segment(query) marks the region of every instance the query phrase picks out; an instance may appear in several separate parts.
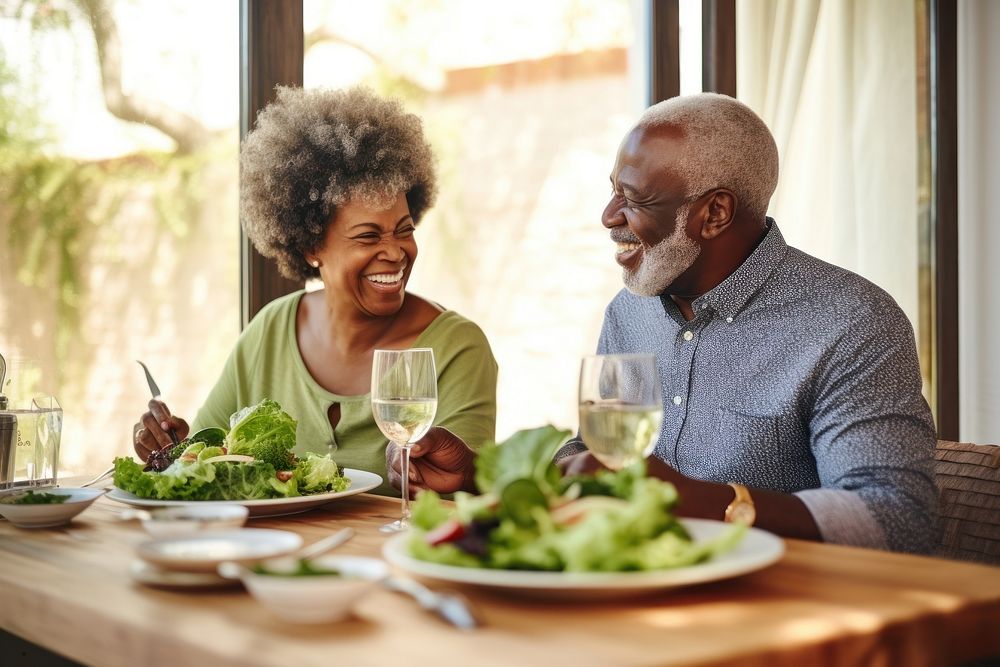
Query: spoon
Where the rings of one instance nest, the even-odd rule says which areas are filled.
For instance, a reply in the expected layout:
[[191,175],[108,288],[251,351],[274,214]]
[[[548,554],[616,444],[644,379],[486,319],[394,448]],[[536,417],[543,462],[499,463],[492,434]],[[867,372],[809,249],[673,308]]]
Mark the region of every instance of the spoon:
[[[313,559],[345,543],[355,535],[355,531],[348,527],[333,534],[303,547],[293,553],[263,560],[262,564],[273,563],[285,564],[297,560],[308,560]],[[226,569],[232,563],[221,563],[218,573],[227,578],[239,578],[239,569]]]
[[[341,545],[349,540],[356,534],[352,528],[344,528],[336,533],[305,546],[288,555],[265,559],[261,563],[265,565],[269,563],[276,564],[285,564],[295,560],[308,560],[316,557]],[[231,562],[221,562],[218,567],[218,575],[225,579],[240,580],[247,569],[242,565]]]
[[327,537],[312,543],[302,548],[297,552],[290,556],[302,560],[307,560],[315,558],[345,543],[355,535],[355,531],[349,527],[341,530]]

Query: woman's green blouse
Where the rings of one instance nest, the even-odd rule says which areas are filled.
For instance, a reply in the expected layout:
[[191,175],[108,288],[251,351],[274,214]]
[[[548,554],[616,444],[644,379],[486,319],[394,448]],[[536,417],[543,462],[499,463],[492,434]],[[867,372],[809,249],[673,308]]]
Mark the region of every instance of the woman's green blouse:
[[[307,370],[298,347],[296,333],[296,314],[303,290],[277,299],[263,308],[243,332],[227,360],[222,374],[195,418],[192,431],[213,425],[229,428],[229,417],[243,407],[255,404],[265,398],[275,399],[298,422],[296,454],[302,455],[308,452],[329,453],[341,467],[375,472],[387,480],[384,451],[388,442],[374,422],[369,394],[350,396],[337,395],[322,388]],[[476,324],[453,311],[443,311],[420,335],[412,346],[433,348],[438,378],[438,406],[434,424],[447,428],[474,448],[495,438],[497,365],[485,335]],[[341,417],[335,429],[331,427],[327,411],[335,403],[340,403]],[[375,492],[388,495],[399,493],[385,482]]]

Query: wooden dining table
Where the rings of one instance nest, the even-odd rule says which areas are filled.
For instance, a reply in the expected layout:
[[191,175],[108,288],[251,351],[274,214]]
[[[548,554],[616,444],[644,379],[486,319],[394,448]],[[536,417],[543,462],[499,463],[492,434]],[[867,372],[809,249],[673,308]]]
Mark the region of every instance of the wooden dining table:
[[[165,667],[184,665],[294,666],[423,665],[582,667],[592,665],[948,665],[1000,654],[1000,567],[791,540],[781,561],[765,569],[729,580],[654,592],[635,598],[587,601],[528,597],[469,587],[462,589],[484,619],[484,626],[467,632],[451,626],[400,594],[378,588],[358,602],[350,619],[335,623],[302,626],[281,621],[241,589],[181,590],[148,587],[130,580],[129,570],[137,544],[149,538],[137,522],[121,520],[123,506],[103,497],[64,528],[26,530],[0,520],[0,629],[73,660],[91,665]],[[386,538],[377,528],[398,515],[399,501],[365,494],[340,499],[304,514],[251,520],[249,525],[298,532],[307,543],[349,525],[357,535],[338,550],[342,553],[378,557]]]

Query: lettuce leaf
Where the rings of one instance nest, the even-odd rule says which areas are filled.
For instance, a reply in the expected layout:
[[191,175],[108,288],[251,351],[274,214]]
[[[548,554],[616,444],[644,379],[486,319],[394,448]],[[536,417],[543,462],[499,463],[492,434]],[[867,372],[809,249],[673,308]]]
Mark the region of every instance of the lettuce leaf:
[[346,490],[350,485],[350,479],[346,478],[341,470],[329,454],[323,455],[308,453],[305,458],[300,460],[296,465],[292,480],[297,482],[299,492],[303,494],[310,494]]
[[477,455],[475,481],[480,492],[500,494],[509,483],[524,478],[534,480],[543,491],[555,493],[561,476],[552,459],[555,453],[571,434],[569,430],[562,430],[549,425],[539,428],[518,431],[501,444],[488,445],[482,448]]
[[270,480],[276,475],[273,466],[262,462],[246,463],[214,463],[177,461],[162,472],[144,472],[141,464],[129,458],[116,458],[114,482],[117,487],[142,498],[169,500],[240,500],[278,497],[278,493],[271,485]]
[[[618,472],[603,470],[595,474],[563,478],[551,458],[570,432],[548,427],[515,433],[507,442],[482,449],[477,460],[476,479],[481,495],[455,494],[455,505],[446,504],[433,492],[422,492],[413,505],[412,520],[416,532],[408,544],[411,555],[420,559],[454,566],[577,572],[607,572],[653,570],[693,565],[735,547],[747,529],[737,524],[710,540],[695,543],[674,514],[678,499],[676,488],[668,482],[647,476],[644,461]],[[462,527],[446,540],[438,533],[430,544],[426,534],[450,520]]]
[[256,405],[247,407],[237,412],[230,419],[232,428],[225,437],[228,453],[252,456],[257,461],[269,464],[276,470],[291,470],[294,466],[295,460],[292,450],[296,443],[296,434],[297,422],[291,416],[284,412],[278,403],[269,399],[265,399]]

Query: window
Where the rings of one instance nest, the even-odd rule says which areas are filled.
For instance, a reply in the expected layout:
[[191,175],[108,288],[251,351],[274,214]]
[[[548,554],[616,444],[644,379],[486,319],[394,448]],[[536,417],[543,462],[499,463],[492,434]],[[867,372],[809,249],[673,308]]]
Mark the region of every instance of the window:
[[144,410],[149,395],[137,358],[147,363],[174,412],[190,419],[213,383],[239,330],[238,180],[238,5],[155,0],[4,3],[0,12],[0,352],[12,363],[7,395],[25,396],[38,392],[55,395],[65,410],[61,458],[63,473],[86,469],[131,451],[130,426]]

